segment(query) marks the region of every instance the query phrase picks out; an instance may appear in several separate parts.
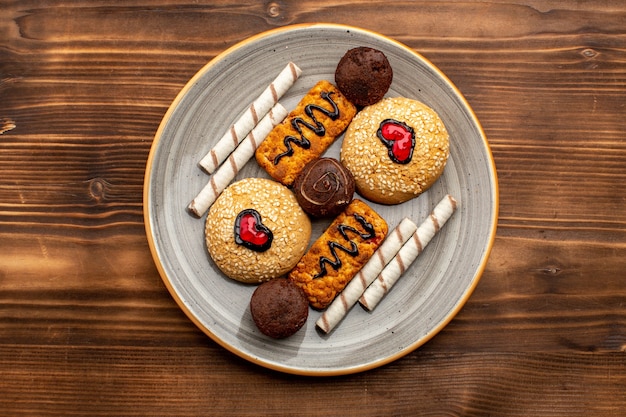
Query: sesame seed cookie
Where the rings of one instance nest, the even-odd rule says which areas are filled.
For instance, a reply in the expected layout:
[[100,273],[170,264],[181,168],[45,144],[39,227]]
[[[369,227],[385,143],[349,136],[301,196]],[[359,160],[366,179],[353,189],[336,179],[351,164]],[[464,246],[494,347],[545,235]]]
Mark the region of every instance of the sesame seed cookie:
[[387,98],[366,108],[355,116],[345,135],[341,151],[341,162],[353,175],[358,193],[369,200],[383,204],[398,204],[416,197],[431,187],[443,172],[449,155],[449,136],[443,122],[435,111],[421,102],[403,97]]
[[311,234],[311,222],[299,205],[293,193],[280,183],[265,178],[247,178],[232,184],[223,191],[210,208],[205,225],[205,239],[208,251],[214,262],[225,275],[240,282],[254,284],[266,281],[284,275],[294,267],[307,249]]

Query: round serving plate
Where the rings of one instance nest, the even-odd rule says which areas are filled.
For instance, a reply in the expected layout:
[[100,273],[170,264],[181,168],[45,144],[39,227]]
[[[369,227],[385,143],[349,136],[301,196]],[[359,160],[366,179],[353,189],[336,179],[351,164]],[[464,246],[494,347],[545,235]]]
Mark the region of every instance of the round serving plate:
[[[256,35],[228,49],[203,67],[185,86],[169,108],[156,134],[147,163],[144,190],[144,213],[147,236],[154,260],[166,286],[180,307],[195,324],[218,344],[253,363],[284,372],[307,375],[338,375],[368,370],[400,358],[423,344],[441,330],[459,311],[470,296],[484,270],[495,236],[498,206],[497,180],[493,158],[480,124],[463,96],[444,74],[422,56],[395,40],[363,29],[331,24],[311,24],[285,27]],[[322,78],[333,82],[336,65],[348,49],[365,45],[383,51],[392,65],[394,77],[387,96],[402,96],[422,101],[439,113],[450,135],[450,156],[443,175],[427,192],[409,202],[392,206],[369,203],[387,222],[391,230],[406,216],[419,225],[447,193],[458,201],[458,209],[373,312],[368,312],[356,305],[330,334],[316,330],[315,322],[321,313],[311,309],[308,321],[298,333],[286,339],[275,340],[260,334],[252,320],[248,305],[255,286],[241,284],[224,276],[210,259],[204,241],[204,217],[198,220],[185,209],[210,178],[198,166],[199,161],[290,61],[302,68],[302,75],[280,101],[290,111],[312,86]],[[235,180],[253,176],[270,178],[253,160],[247,163]],[[313,221],[312,241],[322,233],[330,221]],[[326,152],[325,156],[339,157],[341,137]]]

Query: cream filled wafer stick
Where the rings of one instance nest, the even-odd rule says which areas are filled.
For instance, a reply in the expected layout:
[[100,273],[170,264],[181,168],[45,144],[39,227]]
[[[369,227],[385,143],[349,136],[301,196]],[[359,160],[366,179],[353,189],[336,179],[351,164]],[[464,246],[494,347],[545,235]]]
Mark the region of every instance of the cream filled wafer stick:
[[326,333],[328,333],[338,324],[358,300],[365,290],[397,253],[402,246],[413,234],[417,229],[417,225],[408,218],[404,218],[388,236],[370,259],[328,307],[316,322],[317,327]]
[[435,235],[447,221],[456,209],[457,203],[455,199],[447,194],[437,205],[429,216],[418,228],[408,241],[404,244],[395,257],[391,260],[374,281],[365,291],[359,300],[360,304],[367,310],[372,311],[397,281],[404,272],[419,255]]
[[278,101],[295,82],[298,79],[302,72],[300,68],[292,62],[289,62],[287,66],[283,69],[275,79],[249,107],[245,112],[228,130],[212,149],[202,159],[199,164],[207,173],[212,174],[225,161],[228,156],[238,145],[260,120]]
[[228,157],[228,162],[220,166],[197,196],[189,204],[188,209],[197,216],[201,217],[213,203],[224,189],[228,186],[241,169],[253,156],[256,149],[274,127],[281,122],[287,116],[288,112],[279,102],[273,107]]

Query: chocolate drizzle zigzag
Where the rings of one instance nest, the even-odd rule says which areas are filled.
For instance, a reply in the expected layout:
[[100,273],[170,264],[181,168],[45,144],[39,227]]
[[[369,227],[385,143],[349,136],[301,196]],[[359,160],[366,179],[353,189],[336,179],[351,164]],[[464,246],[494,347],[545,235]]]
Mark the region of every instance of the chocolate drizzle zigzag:
[[355,228],[345,224],[341,224],[337,226],[339,232],[344,239],[350,243],[350,248],[346,247],[335,241],[329,241],[328,244],[330,251],[334,259],[322,256],[319,260],[320,272],[313,277],[314,279],[323,277],[327,275],[327,271],[326,264],[330,265],[336,272],[342,265],[342,263],[337,254],[337,250],[340,250],[353,257],[359,254],[357,244],[348,237],[347,230],[355,234],[365,240],[372,238],[376,235],[373,225],[362,216],[356,213],[352,215],[363,228],[365,232],[361,232]]
[[328,117],[333,121],[338,119],[340,114],[338,106],[331,98],[332,92],[321,92],[320,97],[332,105],[332,111],[315,104],[310,104],[305,107],[305,113],[313,122],[309,123],[299,116],[291,120],[292,127],[300,134],[299,138],[291,135],[284,138],[283,142],[287,149],[285,152],[281,153],[274,158],[274,165],[278,164],[280,160],[284,157],[293,155],[294,151],[291,143],[304,149],[309,149],[311,145],[310,141],[303,135],[303,128],[307,128],[320,137],[326,135],[326,129],[322,123],[318,121],[313,112],[315,110]]

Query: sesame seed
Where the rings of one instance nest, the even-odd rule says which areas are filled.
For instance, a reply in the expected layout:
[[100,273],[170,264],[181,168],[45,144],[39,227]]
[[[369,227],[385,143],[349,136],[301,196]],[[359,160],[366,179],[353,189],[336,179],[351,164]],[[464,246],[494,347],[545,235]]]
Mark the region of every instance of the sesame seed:
[[[345,136],[340,159],[352,173],[358,185],[373,192],[388,196],[398,193],[403,194],[416,195],[427,189],[442,172],[449,154],[449,141],[448,134],[443,123],[434,111],[422,103],[406,98],[399,97],[385,99],[363,110],[355,116]],[[378,139],[377,132],[380,122],[386,119],[393,119],[406,123],[414,129],[416,141],[411,162],[401,165],[394,163],[388,156],[388,151],[382,141]]]

